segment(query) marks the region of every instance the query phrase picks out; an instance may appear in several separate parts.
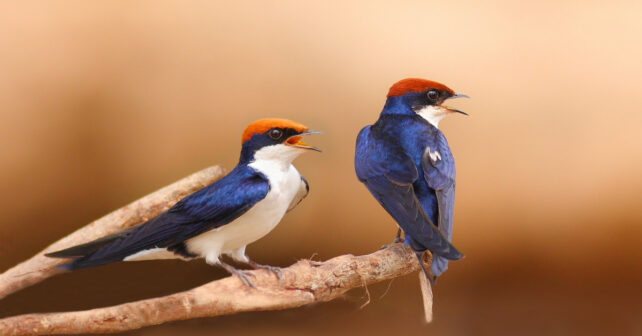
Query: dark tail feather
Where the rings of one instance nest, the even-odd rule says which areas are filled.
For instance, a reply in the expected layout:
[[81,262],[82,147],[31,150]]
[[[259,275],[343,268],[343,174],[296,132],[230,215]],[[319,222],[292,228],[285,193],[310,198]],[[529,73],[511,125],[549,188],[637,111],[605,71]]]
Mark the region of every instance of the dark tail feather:
[[443,257],[439,256],[433,255],[433,258],[431,266],[431,273],[436,277],[440,276],[441,274],[447,270],[448,266],[449,260]]
[[[455,248],[445,237],[441,232],[438,233],[443,239],[439,242],[448,245],[445,248],[441,245],[426,243],[423,241],[415,239],[413,236],[406,234],[405,244],[410,245],[413,251],[421,251],[430,250],[433,256],[433,266],[438,256],[442,260],[457,260],[461,259],[465,256]],[[447,261],[446,264],[447,267]]]
[[45,256],[53,258],[76,258],[85,256],[94,252],[117,239],[118,237],[107,236],[84,244],[74,246],[69,248],[54,252],[45,254]]
[[448,241],[446,239],[446,242],[448,242],[449,248],[447,253],[445,254],[438,254],[438,256],[441,256],[446,259],[451,260],[457,260],[461,259],[465,256],[460,252]]
[[102,247],[114,241],[112,239],[106,240],[100,239],[84,244],[75,246],[56,252],[45,254],[45,256],[53,258],[73,258],[75,259],[66,263],[56,266],[57,269],[69,271],[89,267],[98,266],[101,264],[91,263],[89,262],[93,254]]
[[105,265],[106,264],[117,261],[122,261],[122,259],[92,259],[92,254],[76,259],[60,265],[56,267],[58,269],[70,271],[87,268]]
[[67,271],[72,271],[76,269],[74,266],[74,260],[71,261],[64,264],[59,265],[55,267],[57,269]]
[[137,229],[140,225],[136,225],[124,230],[92,241],[84,244],[74,246],[69,248],[54,252],[45,254],[45,256],[53,258],[78,258],[87,256],[95,252],[101,248],[115,241],[128,235]]
[[123,259],[105,258],[91,258],[100,249],[130,234],[140,227],[140,224],[122,231],[100,238],[84,244],[78,245],[54,252],[45,254],[45,256],[53,258],[72,258],[76,259],[56,267],[56,268],[64,270],[73,270],[103,265],[112,262],[121,260]]

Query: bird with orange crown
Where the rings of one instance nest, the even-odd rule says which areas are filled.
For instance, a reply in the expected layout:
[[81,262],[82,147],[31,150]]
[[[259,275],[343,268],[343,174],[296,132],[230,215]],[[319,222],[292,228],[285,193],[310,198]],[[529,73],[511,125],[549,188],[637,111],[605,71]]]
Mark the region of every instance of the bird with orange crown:
[[303,125],[286,119],[261,119],[249,125],[242,135],[242,148],[238,164],[230,173],[212,184],[184,198],[165,212],[145,222],[120,232],[83,244],[48,254],[49,257],[73,259],[62,265],[62,269],[73,270],[103,265],[119,261],[178,258],[187,259],[202,257],[208,264],[221,266],[230,273],[239,277],[244,284],[254,287],[252,282],[243,271],[237,269],[221,260],[220,255],[227,255],[236,261],[247,264],[255,268],[266,268],[280,278],[279,268],[256,263],[248,258],[245,251],[247,245],[263,237],[276,227],[284,215],[295,207],[307,196],[309,189],[308,183],[292,164],[293,160],[304,152],[319,149],[302,142],[302,136],[319,132],[310,131]]

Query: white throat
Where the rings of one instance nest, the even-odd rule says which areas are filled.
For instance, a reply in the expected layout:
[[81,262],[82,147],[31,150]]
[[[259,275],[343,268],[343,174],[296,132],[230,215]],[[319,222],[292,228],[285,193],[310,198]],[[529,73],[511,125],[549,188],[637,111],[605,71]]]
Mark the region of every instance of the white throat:
[[440,121],[448,114],[448,110],[440,106],[428,105],[415,112],[429,122],[431,124],[437,128]]
[[254,156],[254,160],[252,164],[261,163],[259,164],[273,166],[276,168],[280,168],[284,170],[290,166],[294,159],[304,152],[305,152],[305,149],[281,144],[273,145],[264,147],[255,152]]

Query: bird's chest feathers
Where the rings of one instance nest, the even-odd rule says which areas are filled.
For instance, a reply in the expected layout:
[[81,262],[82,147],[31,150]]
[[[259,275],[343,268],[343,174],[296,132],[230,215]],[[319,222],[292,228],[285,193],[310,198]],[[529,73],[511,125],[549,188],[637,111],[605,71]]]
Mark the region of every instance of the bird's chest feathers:
[[228,235],[224,250],[243,246],[261,238],[271,231],[281,220],[300,187],[301,181],[300,175],[294,166],[290,164],[284,165],[278,162],[262,161],[256,161],[248,165],[262,174],[269,180],[270,188],[265,198],[256,203],[250,210],[235,221],[221,228],[222,231],[227,231]]
[[285,164],[281,162],[268,160],[261,160],[249,164],[250,167],[261,173],[268,179],[270,186],[270,190],[264,199],[257,203],[273,206],[281,210],[285,211],[296,194],[301,184],[301,176],[294,166],[290,163]]
[[223,253],[245,246],[261,238],[270,232],[281,220],[300,187],[301,179],[300,175],[294,166],[289,163],[287,165],[262,160],[251,162],[248,166],[263,174],[269,181],[270,189],[265,197],[252,206],[248,211],[232,222],[193,238],[188,243],[189,250],[202,256]]

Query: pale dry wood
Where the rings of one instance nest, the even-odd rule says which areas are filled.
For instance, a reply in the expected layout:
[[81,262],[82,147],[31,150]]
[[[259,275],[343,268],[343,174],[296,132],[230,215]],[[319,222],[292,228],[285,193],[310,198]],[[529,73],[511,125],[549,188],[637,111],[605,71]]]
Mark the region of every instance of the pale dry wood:
[[224,315],[250,311],[280,310],[297,307],[317,302],[324,302],[340,297],[348,290],[400,276],[419,270],[415,254],[400,243],[368,255],[359,256],[347,255],[336,257],[325,262],[300,261],[290,267],[282,269],[282,280],[281,284],[268,270],[251,271],[256,289],[244,286],[237,277],[231,277],[211,282],[191,290],[162,297],[138,301],[105,308],[74,312],[21,315],[0,320],[0,335],[78,334],[120,332],[177,320]]
[[65,259],[57,259],[45,257],[44,254],[93,240],[121,230],[144,221],[157,215],[166,210],[182,198],[202,188],[223,176],[226,170],[219,166],[213,166],[197,172],[159,190],[131,203],[124,207],[110,213],[52,244],[31,258],[0,274],[0,299],[8,295],[61,272],[54,267],[67,261]]
[[[109,307],[75,312],[20,315],[0,320],[0,335],[79,334],[115,332],[129,330],[176,320],[233,314],[238,312],[287,309],[317,302],[325,302],[341,296],[348,290],[404,275],[420,269],[413,252],[399,244],[364,256],[343,255],[322,263],[304,260],[282,270],[282,282],[277,281],[273,274],[264,270],[251,272],[256,289],[244,286],[235,276],[209,283],[182,293]],[[47,258],[43,254],[92,240],[121,230],[153,217],[166,210],[182,198],[222,177],[225,171],[217,165],[196,173],[140,199],[95,221],[53,244],[33,257],[0,275],[0,298],[59,273],[55,267],[66,260]]]
[[424,319],[426,323],[430,323],[433,319],[433,295],[432,288],[431,284],[423,271],[418,272],[419,276],[420,286],[422,294],[422,298],[424,309]]

